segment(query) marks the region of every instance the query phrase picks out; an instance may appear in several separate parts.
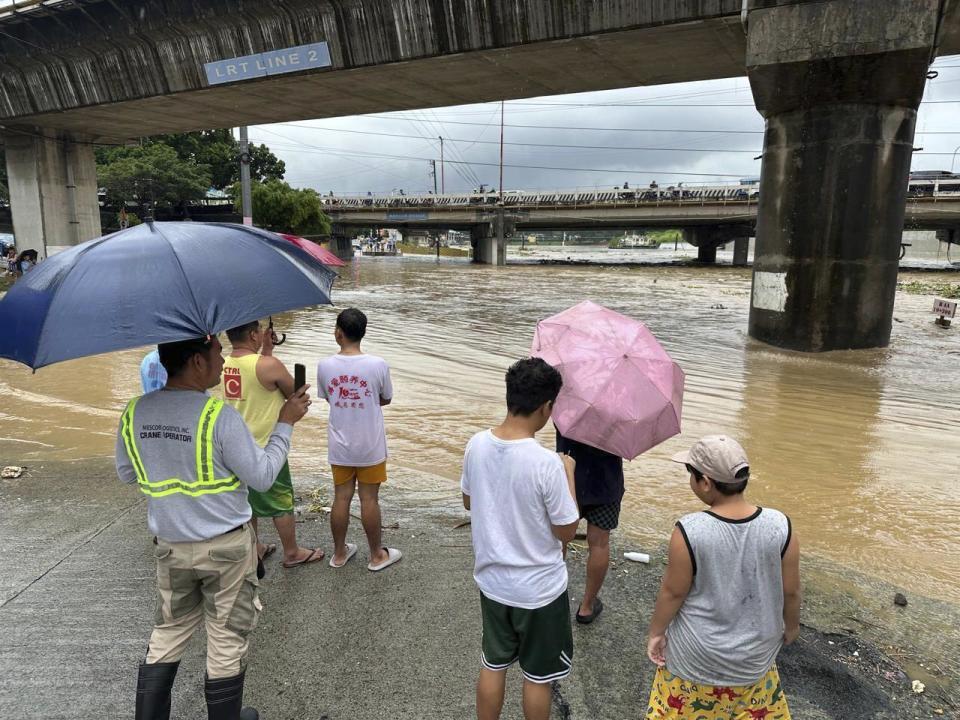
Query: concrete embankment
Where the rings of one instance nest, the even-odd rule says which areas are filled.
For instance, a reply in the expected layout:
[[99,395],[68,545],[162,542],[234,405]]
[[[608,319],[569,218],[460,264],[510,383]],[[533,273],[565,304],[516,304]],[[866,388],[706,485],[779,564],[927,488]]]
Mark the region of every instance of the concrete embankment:
[[[366,571],[360,522],[351,523],[350,539],[362,544],[358,557],[342,570],[332,570],[324,563],[284,571],[272,557],[262,589],[264,612],[252,642],[246,697],[266,719],[361,720],[368,718],[471,718],[480,639],[478,596],[471,575],[470,532],[454,486],[447,495],[387,487],[384,498],[385,542],[403,549],[405,557],[398,566],[378,575]],[[144,652],[154,607],[152,546],[145,528],[144,503],[135,490],[117,483],[109,458],[32,466],[20,479],[0,481],[0,542],[5,564],[0,580],[0,715],[21,718],[130,718],[137,665]],[[778,662],[795,720],[898,718],[956,716],[944,676],[956,678],[958,608],[915,597],[896,613],[931,618],[927,637],[900,628],[896,614],[877,616],[870,604],[891,605],[892,590],[848,575],[849,587],[809,580],[823,570],[816,560],[804,564],[807,581],[803,634],[796,645],[783,651]],[[574,674],[557,687],[555,718],[594,720],[642,717],[653,669],[645,655],[645,632],[663,567],[664,547],[643,548],[653,556],[649,566],[621,561],[623,548],[615,535],[612,566],[603,594],[606,611],[594,625],[575,628]],[[202,691],[203,641],[197,637],[183,661],[175,690],[175,718],[204,718]],[[302,544],[331,548],[325,516],[307,513],[297,530]],[[904,661],[925,646],[926,693],[913,694]],[[575,546],[568,561],[573,595],[583,589],[584,556]],[[513,671],[504,718],[520,718],[518,674]]]

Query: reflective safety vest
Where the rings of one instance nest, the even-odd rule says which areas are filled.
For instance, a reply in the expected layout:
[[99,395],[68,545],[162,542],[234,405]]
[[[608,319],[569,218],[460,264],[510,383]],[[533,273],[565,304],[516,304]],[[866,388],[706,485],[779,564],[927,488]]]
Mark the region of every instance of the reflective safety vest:
[[137,447],[136,433],[134,429],[134,413],[139,397],[129,402],[121,418],[121,433],[126,450],[135,472],[139,489],[149,497],[158,498],[178,493],[191,497],[235,491],[240,488],[240,480],[235,476],[224,478],[215,478],[213,433],[216,420],[223,406],[223,401],[216,398],[209,398],[201,412],[194,438],[196,450],[196,468],[197,480],[193,482],[186,481],[179,478],[171,478],[160,480],[151,480],[148,476]]

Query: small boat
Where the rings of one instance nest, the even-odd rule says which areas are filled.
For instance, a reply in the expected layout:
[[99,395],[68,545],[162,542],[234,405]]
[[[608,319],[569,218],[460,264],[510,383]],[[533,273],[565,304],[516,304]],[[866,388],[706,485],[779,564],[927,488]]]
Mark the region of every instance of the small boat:
[[626,235],[619,240],[618,249],[657,249],[660,243],[645,235],[634,235]]

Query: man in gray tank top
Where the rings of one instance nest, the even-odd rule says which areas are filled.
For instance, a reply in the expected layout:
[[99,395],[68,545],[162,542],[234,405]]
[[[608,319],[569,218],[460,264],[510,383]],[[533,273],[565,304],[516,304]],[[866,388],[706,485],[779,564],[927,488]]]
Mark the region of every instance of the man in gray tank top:
[[799,546],[788,517],[779,511],[748,504],[743,495],[749,479],[749,463],[743,447],[726,435],[707,436],[672,459],[687,466],[692,491],[710,509],[682,517],[677,523],[669,543],[669,559],[649,629],[648,656],[658,666],[646,714],[647,719],[687,717],[693,710],[712,720],[789,720],[790,715],[774,661],[781,647],[798,637],[800,600]]

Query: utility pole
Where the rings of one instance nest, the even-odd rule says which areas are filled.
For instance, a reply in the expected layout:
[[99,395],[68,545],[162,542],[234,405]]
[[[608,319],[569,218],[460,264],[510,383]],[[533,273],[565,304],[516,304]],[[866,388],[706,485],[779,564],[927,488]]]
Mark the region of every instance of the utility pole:
[[444,154],[444,139],[439,135],[440,147],[441,178],[441,194],[445,194],[445,177]]
[[437,193],[437,181],[436,164],[436,160],[429,160],[432,168],[430,173],[433,179],[433,186],[434,195],[438,194]]
[[502,204],[503,199],[503,170],[504,148],[504,102],[502,99],[501,104],[501,114],[500,137],[500,156],[499,179],[499,197]]
[[250,172],[250,160],[248,136],[248,131],[246,126],[239,127],[241,193],[243,225],[253,226]]

